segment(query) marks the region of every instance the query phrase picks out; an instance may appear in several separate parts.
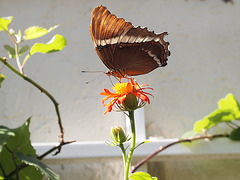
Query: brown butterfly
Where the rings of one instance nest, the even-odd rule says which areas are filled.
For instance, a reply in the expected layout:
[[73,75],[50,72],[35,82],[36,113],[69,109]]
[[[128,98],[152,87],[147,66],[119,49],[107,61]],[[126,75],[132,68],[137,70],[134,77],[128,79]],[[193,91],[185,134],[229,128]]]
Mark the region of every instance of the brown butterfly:
[[108,67],[110,71],[106,72],[107,75],[111,75],[120,78],[125,78],[128,76],[132,76],[146,74],[150,72],[159,67],[167,66],[167,58],[170,54],[168,47],[169,43],[163,40],[164,36],[168,34],[167,32],[156,34],[152,31],[148,31],[148,28],[134,27],[131,22],[126,22],[123,18],[118,18],[114,15],[109,12],[106,7],[102,6],[98,6],[93,10],[92,15],[92,20],[89,28],[96,52],[104,64]]

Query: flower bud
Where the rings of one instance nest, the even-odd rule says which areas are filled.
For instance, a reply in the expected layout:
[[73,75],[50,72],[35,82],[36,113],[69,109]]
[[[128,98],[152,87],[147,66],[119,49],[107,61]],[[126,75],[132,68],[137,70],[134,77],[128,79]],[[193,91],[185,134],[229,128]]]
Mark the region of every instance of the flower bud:
[[134,110],[138,108],[138,102],[137,97],[133,94],[129,93],[131,94],[127,94],[125,99],[122,103],[122,104],[126,110]]
[[126,142],[127,140],[128,142],[128,139],[123,130],[120,126],[115,126],[117,127],[112,127],[110,136],[113,142],[112,143],[116,145],[122,144]]

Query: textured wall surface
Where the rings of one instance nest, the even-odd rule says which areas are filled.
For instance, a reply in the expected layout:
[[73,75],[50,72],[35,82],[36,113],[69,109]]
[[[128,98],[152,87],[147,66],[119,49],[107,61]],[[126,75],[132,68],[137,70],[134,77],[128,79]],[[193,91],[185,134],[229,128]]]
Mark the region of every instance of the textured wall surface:
[[[180,137],[184,132],[191,130],[195,121],[200,119],[217,108],[217,101],[231,91],[239,100],[240,78],[240,54],[240,2],[235,0],[234,4],[225,3],[221,0],[193,0],[189,1],[183,0],[153,0],[109,1],[105,0],[100,3],[106,5],[110,11],[118,16],[122,17],[136,25],[145,26],[158,33],[166,31],[170,34],[164,38],[170,42],[171,55],[166,67],[157,69],[147,75],[135,77],[139,84],[147,83],[154,88],[152,103],[145,108],[147,136],[154,136],[168,138]],[[56,24],[60,24],[59,28],[38,41],[46,43],[56,33],[63,35],[67,40],[67,46],[63,51],[47,55],[38,53],[30,58],[25,67],[25,73],[44,87],[56,98],[59,103],[64,127],[66,140],[76,139],[78,141],[103,141],[109,138],[109,129],[114,125],[124,125],[124,115],[120,113],[111,113],[103,116],[105,108],[100,105],[102,97],[98,94],[105,88],[111,88],[111,80],[101,73],[82,73],[81,70],[97,70],[106,71],[107,69],[100,60],[95,52],[88,29],[91,19],[91,12],[95,6],[100,5],[99,1],[75,0],[66,1],[62,0],[46,0],[42,1],[32,0],[0,0],[0,16],[15,16],[10,27],[23,30],[32,25],[38,25],[47,28]],[[14,128],[24,122],[28,117],[32,116],[31,126],[32,142],[56,142],[59,131],[57,124],[57,119],[52,102],[43,94],[5,68],[1,71],[7,77],[0,90],[0,124]],[[81,168],[89,167],[88,175],[82,179],[102,179],[95,174],[101,170],[106,170],[107,177],[121,177],[120,165],[116,165],[115,162],[101,161],[92,164],[88,162],[67,160],[62,162],[49,162],[50,165],[66,179],[70,179],[63,175],[69,174],[77,179]],[[160,172],[167,169],[167,173],[186,173],[181,177],[187,177],[195,168],[203,169],[195,174],[193,178],[198,179],[198,174],[213,169],[223,165],[232,167],[231,173],[225,173],[234,180],[238,172],[234,168],[234,164],[239,164],[239,160],[228,160],[221,159],[214,161],[188,161],[173,163],[164,161],[165,165],[159,164]],[[6,34],[0,31],[0,56],[8,56],[1,45],[11,43]],[[209,173],[207,177],[199,176],[205,179],[218,179],[216,175]],[[189,167],[187,171],[175,170],[185,166]],[[167,180],[176,178],[168,174]],[[89,85],[85,83],[94,79]],[[174,169],[168,168],[174,164]],[[209,169],[203,168],[210,165]]]
[[148,172],[153,176],[157,177],[161,180],[200,180],[204,179],[211,180],[225,180],[227,179],[232,180],[236,180],[240,179],[240,175],[236,172],[237,166],[238,168],[240,164],[240,160],[230,159],[192,159],[186,158],[184,159],[172,159],[172,160],[152,162],[148,163]]
[[104,159],[99,158],[95,159],[83,159],[53,160],[45,160],[44,163],[46,163],[56,172],[60,175],[61,179],[68,180],[85,180],[89,179],[98,180],[123,179],[123,167],[121,163],[122,159],[120,158],[115,158],[107,159],[109,158]]

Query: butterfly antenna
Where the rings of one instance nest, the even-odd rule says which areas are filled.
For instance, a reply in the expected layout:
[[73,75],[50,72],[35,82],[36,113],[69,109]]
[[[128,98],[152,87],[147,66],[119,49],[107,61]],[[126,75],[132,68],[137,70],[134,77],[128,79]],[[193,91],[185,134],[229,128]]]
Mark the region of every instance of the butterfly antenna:
[[88,84],[93,81],[97,79],[106,73],[102,71],[87,71],[83,70],[82,73],[103,73],[93,79],[89,81],[86,82],[86,84]]
[[108,76],[110,81],[112,85],[113,86],[114,86],[113,82],[110,76]]
[[101,73],[99,72],[104,73],[106,72],[102,71],[89,71],[83,70],[80,72],[85,73]]

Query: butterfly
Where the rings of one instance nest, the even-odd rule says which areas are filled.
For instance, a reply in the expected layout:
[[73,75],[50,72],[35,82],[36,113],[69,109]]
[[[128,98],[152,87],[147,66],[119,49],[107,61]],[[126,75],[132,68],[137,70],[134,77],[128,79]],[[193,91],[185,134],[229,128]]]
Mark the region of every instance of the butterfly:
[[165,32],[159,34],[155,34],[154,31],[149,31],[147,28],[135,27],[130,22],[126,22],[123,18],[118,18],[114,15],[109,12],[106,7],[102,6],[97,6],[92,12],[92,19],[89,28],[92,40],[96,51],[99,57],[109,70],[106,74],[112,76],[119,78],[126,78],[129,76],[133,76],[146,74],[150,72],[159,67],[167,66],[167,58],[170,54],[170,51],[168,50],[169,42],[165,42],[162,38],[169,33]]

